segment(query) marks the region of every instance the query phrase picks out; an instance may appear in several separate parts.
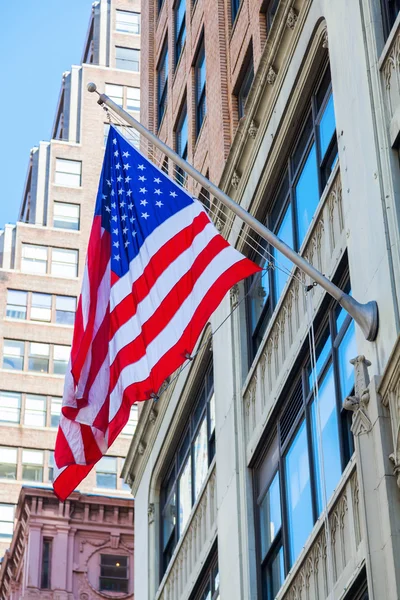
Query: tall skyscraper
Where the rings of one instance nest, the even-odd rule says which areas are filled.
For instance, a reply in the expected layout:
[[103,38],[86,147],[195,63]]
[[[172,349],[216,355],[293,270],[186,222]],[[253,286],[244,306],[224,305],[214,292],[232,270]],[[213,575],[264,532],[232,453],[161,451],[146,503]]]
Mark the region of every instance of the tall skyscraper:
[[[140,108],[140,0],[100,0],[93,5],[81,63],[64,72],[50,141],[41,142],[31,152],[18,222],[14,225],[6,225],[0,236],[0,554],[9,546],[12,533],[15,508],[22,485],[49,486],[52,479],[53,453],[60,412],[64,377],[70,350],[76,305],[84,269],[86,248],[91,225],[108,124],[107,116],[86,89],[87,83],[92,80],[120,105],[138,117]],[[99,462],[81,486],[81,491],[130,497],[129,489],[119,476],[135,425],[137,415],[133,410],[129,424],[106,456]]]

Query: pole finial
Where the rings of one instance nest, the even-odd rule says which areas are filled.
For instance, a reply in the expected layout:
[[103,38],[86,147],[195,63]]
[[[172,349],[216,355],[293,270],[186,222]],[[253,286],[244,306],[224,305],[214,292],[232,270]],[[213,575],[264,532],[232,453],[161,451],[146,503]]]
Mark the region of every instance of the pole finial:
[[95,83],[91,82],[87,84],[87,90],[92,93],[97,91],[97,87]]

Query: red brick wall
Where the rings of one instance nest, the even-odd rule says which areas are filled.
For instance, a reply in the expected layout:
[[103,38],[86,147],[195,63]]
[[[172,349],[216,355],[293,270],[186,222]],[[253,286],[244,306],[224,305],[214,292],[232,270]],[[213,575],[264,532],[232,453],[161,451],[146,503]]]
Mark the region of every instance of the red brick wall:
[[[261,2],[257,0],[243,0],[235,22],[232,27],[230,0],[197,0],[194,5],[192,0],[187,0],[186,17],[186,42],[178,64],[175,69],[174,44],[174,0],[165,0],[158,15],[158,0],[149,0],[142,5],[141,122],[157,134],[157,66],[164,41],[168,39],[169,62],[168,103],[165,115],[158,135],[171,145],[175,144],[175,131],[181,108],[186,100],[189,122],[189,141],[188,160],[204,173],[208,171],[211,180],[218,183],[238,124],[237,103],[234,94],[243,74],[243,66],[250,43],[253,47],[254,67],[257,71],[265,40],[265,17],[260,11]],[[203,31],[205,44],[206,65],[207,114],[201,131],[197,139],[195,130],[194,63]]]

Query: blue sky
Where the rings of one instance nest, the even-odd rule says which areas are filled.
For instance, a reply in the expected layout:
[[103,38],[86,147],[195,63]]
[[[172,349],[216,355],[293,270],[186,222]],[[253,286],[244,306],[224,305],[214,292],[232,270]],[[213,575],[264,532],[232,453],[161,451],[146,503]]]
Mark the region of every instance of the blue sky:
[[49,139],[61,83],[63,72],[70,69],[72,64],[79,64],[91,11],[92,0],[70,0],[63,2],[52,0],[26,0],[12,1],[0,0],[0,117],[1,121],[0,162],[0,180],[2,184],[0,194],[0,230],[6,222],[16,222],[28,164],[30,149],[40,141]]

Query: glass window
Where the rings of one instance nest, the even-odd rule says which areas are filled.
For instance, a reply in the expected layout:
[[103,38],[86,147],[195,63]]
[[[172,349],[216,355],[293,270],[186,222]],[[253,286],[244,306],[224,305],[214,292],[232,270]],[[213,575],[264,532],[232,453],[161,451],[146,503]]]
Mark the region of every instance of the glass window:
[[18,290],[7,290],[7,299],[6,316],[10,318],[16,319],[20,319],[25,320],[27,315],[27,292]]
[[158,125],[160,126],[162,120],[164,115],[167,103],[168,93],[168,41],[166,38],[157,70],[157,77],[158,99]]
[[195,92],[196,96],[196,134],[198,135],[202,126],[206,113],[206,61],[205,56],[204,41],[203,41],[199,50],[198,56],[195,67],[195,82],[196,88]]
[[46,415],[47,411],[46,406],[47,400],[46,396],[35,395],[31,394],[27,394],[25,403],[24,424],[29,426],[38,427],[44,427],[46,424]]
[[[293,249],[299,251],[308,233],[321,197],[331,173],[337,161],[338,150],[329,65],[309,101],[309,110],[298,133],[294,148],[287,160],[287,168],[283,179],[270,199],[266,197],[264,206],[268,206],[267,214],[263,217],[267,225]],[[277,269],[269,269],[262,277],[259,273],[249,281],[248,316],[252,331],[252,346],[250,354],[250,361],[254,357],[268,324],[269,320],[285,286],[288,274],[278,269],[291,272],[293,264],[271,247],[264,243],[266,249],[278,262]],[[252,284],[256,280],[260,281],[263,276],[262,288],[266,291],[264,303],[257,294],[261,284]],[[254,256],[252,258],[263,267],[268,260]],[[270,297],[269,290],[274,288],[274,295]]]
[[56,228],[61,228],[71,230],[79,230],[80,226],[80,207],[78,204],[66,203],[55,201],[54,203],[54,207],[53,226]]
[[127,87],[127,101],[126,106],[127,110],[131,111],[135,111],[139,112],[140,110],[140,88],[134,87]]
[[114,592],[127,594],[129,581],[128,574],[128,556],[101,554],[100,557],[100,591]]
[[109,456],[103,456],[96,464],[96,486],[102,488],[116,489],[117,485],[117,458]]
[[140,14],[135,12],[126,11],[120,10],[116,10],[116,31],[124,33],[135,34],[140,34]]
[[202,581],[196,582],[195,589],[197,592],[193,599],[196,600],[219,600],[220,596],[219,591],[219,578],[218,557],[216,556],[211,559],[205,573],[201,578]]
[[28,273],[41,274],[46,274],[47,270],[48,248],[43,246],[39,246],[30,244],[22,244],[22,249],[21,268],[22,272]]
[[[340,378],[341,367],[357,354],[354,338],[354,324],[348,315],[343,319],[338,317],[338,304],[332,301],[324,313],[320,329],[316,335],[316,367],[308,352],[298,359],[303,361],[298,374],[290,376],[296,382],[290,395],[286,398],[277,421],[277,433],[255,470],[255,491],[257,496],[256,527],[258,531],[263,599],[272,600],[277,594],[289,569],[300,553],[317,519],[322,512],[326,503],[330,501],[353,450],[348,413],[343,407],[343,385],[351,394],[354,384],[353,366]],[[338,284],[341,289],[349,292],[349,284],[346,279]],[[341,325],[339,332],[336,325],[338,321]]]
[[207,369],[196,397],[186,430],[179,444],[173,461],[162,484],[161,503],[162,535],[162,567],[165,572],[173,553],[175,547],[186,526],[194,504],[198,498],[206,477],[215,452],[215,402],[213,386],[213,374],[212,363]]
[[400,12],[400,0],[381,0],[382,15],[383,21],[385,39],[387,39]]
[[50,414],[51,412],[50,425],[52,427],[58,427],[60,419],[61,414],[62,402],[62,398],[55,397],[51,397],[51,403]]
[[56,158],[55,183],[59,185],[71,187],[81,187],[81,173],[82,165],[81,161],[78,161],[66,159]]
[[68,365],[70,354],[71,348],[70,346],[54,345],[53,364],[53,370],[54,374],[65,375]]
[[30,319],[38,321],[49,322],[51,321],[51,312],[52,296],[49,294],[45,294],[33,292],[32,295],[30,315]]
[[351,395],[354,385],[354,368],[349,361],[357,356],[357,352],[354,322],[351,322],[338,348],[338,356],[340,379],[341,397],[343,401],[346,396]]
[[48,480],[51,482],[53,482],[54,476],[55,460],[54,462],[54,451],[49,451],[48,471]]
[[56,323],[64,325],[74,325],[76,308],[76,297],[64,296],[56,296]]
[[16,480],[17,472],[17,448],[4,447],[0,447],[0,454],[1,458],[0,467],[0,479],[9,479]]
[[245,107],[247,99],[254,77],[254,69],[253,56],[252,52],[246,64],[241,84],[237,95],[238,101],[238,115],[240,120],[244,116],[245,112]]
[[50,345],[41,343],[33,342],[29,342],[28,367],[28,371],[33,371],[43,373],[49,373],[49,363]]
[[[188,118],[186,106],[185,106],[179,119],[177,128],[176,133],[176,138],[177,152],[182,158],[186,160],[188,155]],[[180,185],[184,186],[186,182],[187,176],[185,172],[180,167],[176,167],[176,180]]]
[[241,0],[231,0],[231,10],[232,24],[235,20],[240,6]]
[[17,424],[20,422],[21,402],[21,393],[16,392],[12,392],[0,391],[0,422],[11,423]]
[[78,276],[78,251],[69,249],[53,248],[52,253],[51,274],[55,276],[69,278]]
[[7,539],[12,538],[14,526],[15,504],[8,504],[0,503],[0,539]]
[[25,343],[24,341],[8,340],[4,339],[3,356],[3,369],[24,370],[24,359]]
[[39,450],[32,450],[22,449],[22,479],[26,481],[43,482],[43,474],[44,452]]
[[127,423],[123,429],[121,433],[124,434],[129,435],[133,435],[135,431],[137,425],[138,417],[138,408],[137,404],[133,404],[131,408],[130,413],[129,419]]
[[118,105],[121,107],[123,106],[123,95],[124,87],[121,85],[110,84],[106,84],[105,87],[105,94],[113,101]]
[[140,50],[136,49],[121,47],[116,46],[116,68],[130,71],[139,72],[140,68]]
[[41,589],[51,589],[51,566],[52,544],[52,540],[44,538],[43,540],[42,549],[41,574]]
[[313,526],[312,506],[310,476],[307,439],[305,421],[303,421],[289,449],[285,458],[285,469],[286,477],[289,535],[289,544],[291,563],[292,564],[302,549],[306,540],[310,533]]
[[175,65],[177,65],[179,61],[183,48],[186,37],[186,0],[177,0],[175,7]]

